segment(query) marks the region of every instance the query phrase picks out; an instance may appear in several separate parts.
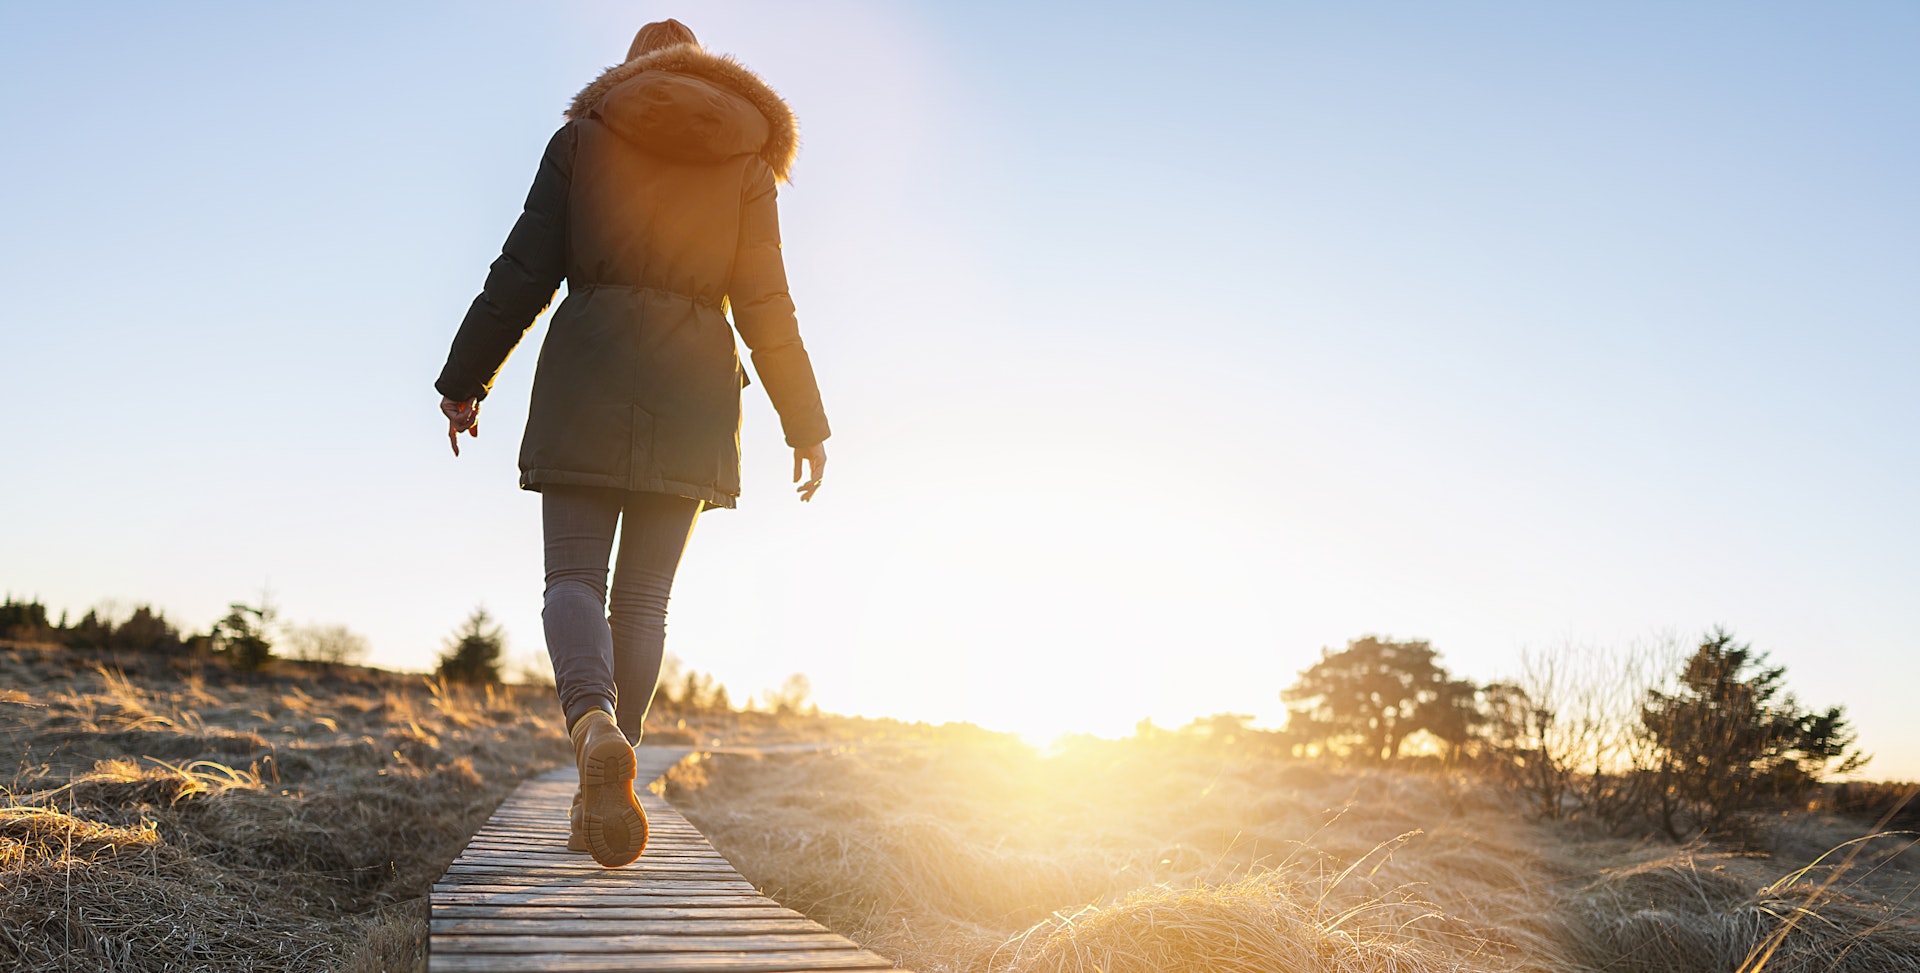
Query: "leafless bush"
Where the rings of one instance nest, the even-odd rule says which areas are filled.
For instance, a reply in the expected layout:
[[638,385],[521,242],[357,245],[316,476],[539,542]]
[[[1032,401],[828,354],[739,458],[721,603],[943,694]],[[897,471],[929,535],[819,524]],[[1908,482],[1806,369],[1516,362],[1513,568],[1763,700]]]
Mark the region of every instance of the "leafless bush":
[[1644,772],[1655,765],[1654,746],[1642,723],[1640,709],[1649,691],[1669,681],[1681,652],[1679,639],[1667,635],[1615,649],[1567,642],[1550,649],[1523,649],[1519,676],[1514,681],[1487,687],[1491,714],[1492,769],[1525,796],[1538,814],[1549,819],[1586,815],[1616,827],[1641,813],[1646,803]]
[[365,660],[370,650],[367,639],[342,624],[311,624],[291,627],[286,637],[292,657],[306,661],[335,664],[357,664]]

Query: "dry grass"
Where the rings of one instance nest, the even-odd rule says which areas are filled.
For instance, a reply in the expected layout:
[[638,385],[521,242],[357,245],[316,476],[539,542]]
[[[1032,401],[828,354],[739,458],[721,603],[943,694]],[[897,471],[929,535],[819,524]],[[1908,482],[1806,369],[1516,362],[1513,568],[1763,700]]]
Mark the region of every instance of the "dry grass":
[[1920,929],[1913,912],[1920,873],[1907,839],[1887,835],[1861,845],[1875,849],[1841,867],[1842,854],[1795,872],[1820,851],[1860,834],[1858,823],[1806,815],[1782,820],[1773,857],[1620,841],[1529,821],[1509,799],[1471,776],[1328,770],[1201,738],[1078,743],[1047,757],[1011,741],[979,736],[917,748],[876,748],[762,758],[724,756],[675,770],[668,793],[738,866],[772,896],[922,973],[1100,973],[1232,971],[1626,971],[1630,973],[1732,973],[1785,929],[1763,971],[1920,971]]
[[[551,687],[472,688],[371,669],[278,662],[259,675],[154,655],[110,655],[0,642],[0,744],[20,760],[0,794],[0,970],[111,970],[389,971],[414,969],[423,959],[427,890],[495,806],[521,779],[570,757]],[[675,712],[658,708],[647,732],[651,742],[709,745],[827,739],[909,738],[925,730],[881,721],[760,713]]]
[[0,647],[0,681],[12,689],[0,702],[0,738],[21,760],[0,800],[0,967],[12,970],[400,970],[416,968],[422,956],[427,888],[503,794],[529,773],[565,759],[565,745],[548,691],[475,691],[372,670],[291,666],[256,677],[137,656],[118,659],[33,647]]
[[[1858,821],[1801,812],[1762,828],[1770,855],[1630,842],[1529,822],[1504,794],[1468,775],[1328,770],[1201,734],[1075,744],[1050,757],[980,730],[751,714],[664,716],[651,739],[703,744],[810,739],[864,741],[858,748],[763,757],[720,755],[675,770],[668,792],[751,878],[781,900],[924,973],[1195,973],[1203,971],[1602,971],[1625,973],[1920,972],[1919,869],[1910,834],[1861,840]],[[420,965],[427,888],[499,799],[524,776],[567,759],[550,689],[475,691],[372,670],[286,666],[254,677],[169,662],[0,645],[0,737],[22,758],[0,801],[0,968],[24,970],[404,970]]]

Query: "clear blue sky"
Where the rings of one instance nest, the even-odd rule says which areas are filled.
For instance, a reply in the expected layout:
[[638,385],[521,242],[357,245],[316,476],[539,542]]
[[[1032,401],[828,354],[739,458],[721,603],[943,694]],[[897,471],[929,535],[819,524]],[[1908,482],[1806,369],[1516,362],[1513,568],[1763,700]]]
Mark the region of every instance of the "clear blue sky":
[[342,622],[371,637],[379,663],[421,668],[472,605],[490,606],[523,653],[540,649],[537,499],[515,489],[513,464],[540,328],[507,366],[467,456],[450,457],[430,384],[570,95],[621,54],[639,22],[673,14],[760,72],[796,106],[805,146],[782,205],[791,278],[836,429],[827,488],[812,506],[793,502],[772,411],[750,389],[743,508],[703,518],[676,594],[671,649],[746,694],[804,670],[828,708],[1052,732],[1235,710],[1279,720],[1278,690],[1323,647],[1369,632],[1431,639],[1458,671],[1485,680],[1513,672],[1522,648],[1632,642],[1724,624],[1786,664],[1803,700],[1849,706],[1882,775],[1920,777],[1920,639],[1909,608],[1920,585],[1916,365],[1920,355],[1920,12],[1913,4],[1308,4],[714,3],[11,5],[0,11],[0,279],[6,298],[0,337],[0,588],[66,609],[150,600],[195,629],[269,583],[292,621]]

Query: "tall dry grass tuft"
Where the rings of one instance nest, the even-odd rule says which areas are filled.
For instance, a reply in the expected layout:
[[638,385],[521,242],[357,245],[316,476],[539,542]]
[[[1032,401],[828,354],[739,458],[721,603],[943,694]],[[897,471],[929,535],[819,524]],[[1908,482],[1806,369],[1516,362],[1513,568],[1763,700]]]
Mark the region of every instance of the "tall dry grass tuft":
[[1859,971],[1863,973],[1906,973],[1920,970],[1920,930],[1911,907],[1894,898],[1872,895],[1862,885],[1838,886],[1813,878],[1815,865],[1756,888],[1735,865],[1753,865],[1753,858],[1744,855],[1680,853],[1605,872],[1572,895],[1566,906],[1569,954],[1586,968],[1633,973],[1664,973],[1687,970],[1722,970],[1734,973],[1812,973],[1816,971]]
[[[1275,872],[1223,886],[1198,889],[1153,888],[1133,891],[1116,905],[1055,919],[1013,942],[1005,969],[1054,973],[1324,973],[1392,969],[1417,973],[1471,969],[1404,933],[1404,923],[1391,918],[1399,910],[1387,903],[1329,914],[1315,907],[1316,896]],[[1439,914],[1426,911],[1412,919],[1441,920]]]
[[100,822],[81,819],[51,807],[13,805],[0,808],[0,869],[11,871],[22,869],[31,863],[51,861],[72,861],[89,862],[152,849],[161,842],[152,822],[142,822],[138,827],[118,827]]
[[[1492,945],[1407,887],[1382,889],[1361,869],[1364,858],[1329,876],[1293,862],[1226,885],[1185,888],[1162,886],[1137,889],[1107,908],[1087,907],[1070,915],[1057,914],[1009,941],[989,962],[995,968],[1024,973],[1366,973],[1385,969],[1413,973],[1454,973],[1480,968],[1469,962]],[[1413,836],[1407,835],[1377,850],[1384,854]]]

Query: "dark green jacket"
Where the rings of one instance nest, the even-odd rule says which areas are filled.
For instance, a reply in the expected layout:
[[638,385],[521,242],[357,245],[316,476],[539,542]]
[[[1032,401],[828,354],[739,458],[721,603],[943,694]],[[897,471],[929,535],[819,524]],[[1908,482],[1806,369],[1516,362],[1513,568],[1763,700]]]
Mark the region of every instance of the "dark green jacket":
[[788,291],[779,239],[775,181],[784,181],[798,144],[794,116],[774,91],[734,61],[686,45],[657,51],[610,69],[578,95],[545,153],[523,211],[463,322],[435,388],[451,399],[485,398],[503,362],[565,279],[569,294],[554,313],[540,354],[519,462],[523,488],[568,484],[676,494],[731,508],[739,492],[740,390],[748,383],[727,318],[728,308],[793,447],[811,446],[830,433]]

